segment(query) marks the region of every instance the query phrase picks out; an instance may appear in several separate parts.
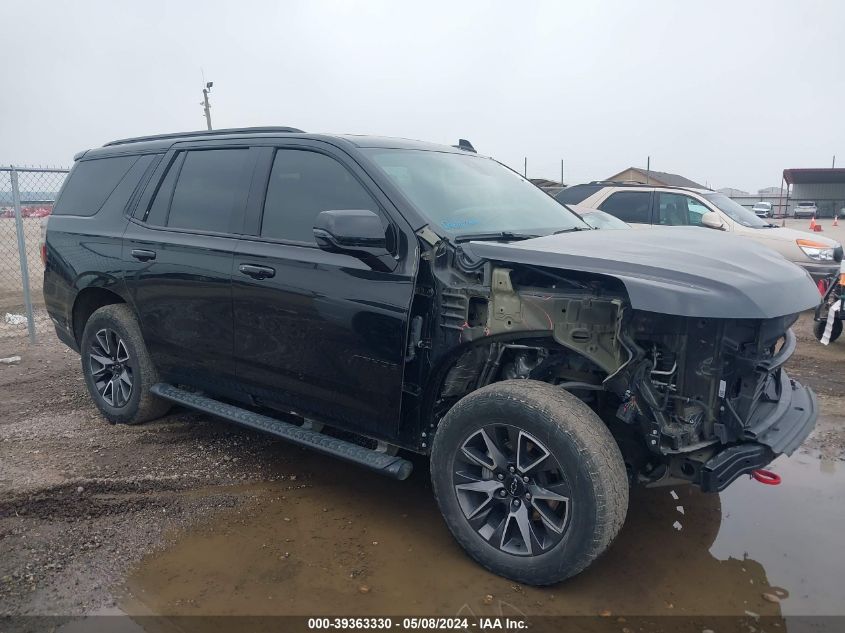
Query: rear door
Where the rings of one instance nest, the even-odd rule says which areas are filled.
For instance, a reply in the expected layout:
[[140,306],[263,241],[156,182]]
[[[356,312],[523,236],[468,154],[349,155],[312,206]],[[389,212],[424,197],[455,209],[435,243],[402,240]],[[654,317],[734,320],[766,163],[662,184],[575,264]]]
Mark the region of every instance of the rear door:
[[312,231],[317,213],[327,209],[369,209],[381,216],[386,232],[398,236],[404,223],[381,192],[358,165],[345,153],[319,142],[295,141],[264,149],[257,173],[263,181],[264,200],[248,211],[247,233],[237,248],[234,264],[235,353],[238,376],[258,401],[380,437],[393,437],[398,426],[408,316],[416,269],[416,257],[406,256],[399,258],[395,272],[375,271],[354,256],[323,251],[317,247]]
[[608,196],[597,208],[614,216],[636,228],[653,224],[652,213],[652,202],[653,192],[649,190],[629,189],[619,189]]
[[242,227],[256,153],[247,146],[199,143],[182,146],[165,156],[124,235],[123,258],[129,267],[125,278],[131,298],[140,317],[142,331],[150,352],[164,379],[201,387],[217,393],[227,393],[234,375],[233,350],[233,316],[231,282],[234,253]]

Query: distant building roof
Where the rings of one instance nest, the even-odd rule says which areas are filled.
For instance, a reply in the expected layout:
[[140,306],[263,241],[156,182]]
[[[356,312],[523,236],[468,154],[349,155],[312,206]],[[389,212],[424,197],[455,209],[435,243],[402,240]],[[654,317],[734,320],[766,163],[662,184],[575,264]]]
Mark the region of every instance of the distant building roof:
[[734,188],[727,187],[725,188],[721,188],[716,191],[723,194],[729,197],[736,196],[740,196],[749,195],[748,192]]
[[786,182],[791,185],[796,184],[845,184],[845,168],[794,168],[792,169],[784,169],[783,173],[783,177]]
[[622,176],[631,171],[636,172],[641,175],[643,184],[647,181],[650,183],[669,186],[698,188],[703,189],[708,188],[701,184],[679,175],[666,172],[654,171],[655,170],[648,171],[642,168],[630,167],[606,179],[607,180],[620,180]]
[[539,187],[565,187],[565,185],[557,181],[541,178],[532,178],[528,180]]
[[767,187],[758,190],[758,194],[769,195],[776,194],[780,194],[781,190],[780,187]]
[[565,188],[565,185],[557,181],[540,178],[532,178],[528,180],[551,196],[553,197],[558,193]]

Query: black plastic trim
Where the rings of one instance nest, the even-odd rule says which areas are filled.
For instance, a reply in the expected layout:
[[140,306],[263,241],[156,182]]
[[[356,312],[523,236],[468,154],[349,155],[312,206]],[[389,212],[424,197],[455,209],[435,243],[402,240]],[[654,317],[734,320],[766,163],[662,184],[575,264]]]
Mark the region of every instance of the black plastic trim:
[[782,368],[778,377],[780,385],[780,396],[776,402],[759,402],[752,413],[744,434],[744,438],[770,447],[777,454],[784,453],[788,455],[798,448],[814,428],[818,413],[817,398],[812,390],[789,378]]
[[768,447],[758,444],[742,444],[727,448],[708,460],[701,468],[699,486],[703,492],[719,492],[723,490],[740,476],[767,465],[774,459],[775,455]]

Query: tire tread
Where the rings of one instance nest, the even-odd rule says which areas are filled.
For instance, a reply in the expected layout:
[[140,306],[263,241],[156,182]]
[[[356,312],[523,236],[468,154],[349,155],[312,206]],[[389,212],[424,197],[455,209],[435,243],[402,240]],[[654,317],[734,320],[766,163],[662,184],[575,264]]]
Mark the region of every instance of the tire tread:
[[[547,383],[531,380],[509,380],[491,384],[466,396],[456,404],[442,421],[435,436],[433,452],[447,448],[438,445],[438,437],[443,429],[461,421],[482,398],[509,399],[553,422],[555,426],[548,431],[563,433],[583,457],[582,463],[587,469],[587,476],[592,479],[596,498],[596,525],[589,546],[581,550],[566,566],[540,577],[535,569],[528,575],[519,566],[503,569],[499,565],[495,570],[480,553],[468,548],[469,554],[488,570],[528,584],[546,585],[555,583],[580,573],[607,549],[621,530],[627,512],[629,492],[629,481],[619,447],[605,424],[584,402],[565,390]],[[434,489],[439,505],[443,509],[441,495],[446,491],[439,491],[435,481]]]
[[[104,408],[96,395],[92,393],[92,398],[102,413],[112,422],[132,425],[139,424],[161,417],[171,409],[170,403],[155,396],[150,392],[151,386],[159,381],[158,373],[147,350],[137,319],[128,305],[119,303],[103,306],[92,313],[85,326],[82,340],[86,341],[90,334],[89,329],[98,328],[97,322],[107,321],[117,325],[123,329],[126,341],[132,349],[137,360],[140,382],[134,386],[140,393],[137,405],[133,410],[119,415]],[[83,368],[83,373],[87,371],[85,364],[85,348],[83,345],[81,353]]]

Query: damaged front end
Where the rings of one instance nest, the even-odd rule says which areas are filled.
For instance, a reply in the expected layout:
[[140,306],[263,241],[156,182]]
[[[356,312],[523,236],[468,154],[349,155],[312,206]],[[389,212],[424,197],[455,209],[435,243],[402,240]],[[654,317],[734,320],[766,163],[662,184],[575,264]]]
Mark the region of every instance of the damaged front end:
[[791,454],[811,432],[817,416],[816,398],[811,390],[790,379],[782,367],[795,349],[795,337],[790,328],[798,315],[761,320],[713,319],[667,316],[634,311],[621,333],[622,341],[632,352],[631,360],[606,385],[623,400],[616,416],[626,424],[638,426],[649,453],[663,455],[664,460],[640,457],[641,475],[651,481],[680,479],[694,482],[706,491],[721,491],[740,475],[763,467],[781,453]]
[[706,491],[720,491],[742,474],[764,467],[781,453],[791,454],[811,432],[817,416],[817,402],[811,390],[790,379],[782,367],[795,349],[795,338],[790,329],[798,314],[769,318],[724,318],[685,316],[635,308],[621,280],[577,271],[564,272],[540,266],[479,262],[469,274],[460,254],[450,250],[431,259],[431,315],[438,327],[429,329],[425,344],[435,360],[438,354],[458,350],[444,367],[431,399],[431,427],[461,397],[492,382],[510,379],[543,380],[570,391],[595,409],[615,435],[632,479],[652,486],[683,481],[694,483]]

